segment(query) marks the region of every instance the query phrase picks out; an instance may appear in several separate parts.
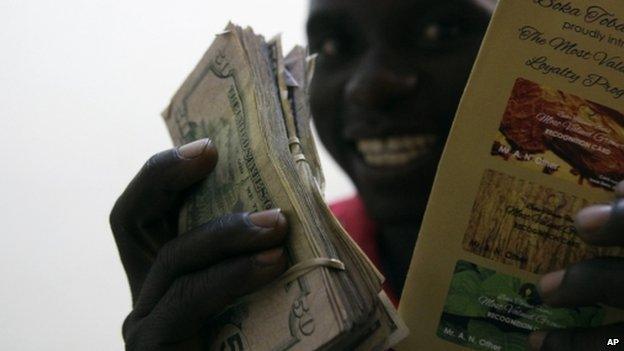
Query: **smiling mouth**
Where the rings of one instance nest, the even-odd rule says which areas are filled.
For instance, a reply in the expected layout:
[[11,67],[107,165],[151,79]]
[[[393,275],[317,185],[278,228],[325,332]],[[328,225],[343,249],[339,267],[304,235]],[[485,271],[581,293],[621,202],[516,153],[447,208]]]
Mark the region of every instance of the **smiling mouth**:
[[373,167],[398,167],[407,165],[416,160],[430,156],[435,150],[438,138],[434,135],[412,135],[410,136],[404,136],[381,138],[362,139],[356,142],[357,149],[361,155],[366,164]]

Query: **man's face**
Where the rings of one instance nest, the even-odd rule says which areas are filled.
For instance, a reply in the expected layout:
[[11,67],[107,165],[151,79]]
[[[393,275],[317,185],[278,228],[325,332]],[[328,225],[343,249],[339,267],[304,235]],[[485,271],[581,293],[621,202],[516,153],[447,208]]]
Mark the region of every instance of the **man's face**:
[[310,50],[319,54],[316,71],[311,88],[311,103],[317,129],[325,146],[353,180],[371,215],[381,222],[396,222],[410,220],[421,213],[429,192],[440,155],[458,103],[489,19],[489,13],[471,0],[312,0],[308,25]]

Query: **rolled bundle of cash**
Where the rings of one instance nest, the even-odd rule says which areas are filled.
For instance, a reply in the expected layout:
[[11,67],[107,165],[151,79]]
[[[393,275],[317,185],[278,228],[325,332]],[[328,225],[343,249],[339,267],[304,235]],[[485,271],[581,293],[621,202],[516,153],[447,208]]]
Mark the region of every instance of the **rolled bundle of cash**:
[[211,322],[207,337],[210,350],[385,350],[407,336],[407,330],[381,288],[383,277],[343,229],[324,202],[323,193],[324,179],[310,126],[311,115],[308,103],[308,84],[313,72],[314,58],[308,57],[306,48],[297,47],[284,57],[279,37],[267,42],[251,30],[229,24],[224,32],[217,35],[209,49],[172,99],[163,116],[175,145],[181,145],[202,138],[211,138],[219,153],[219,161],[213,173],[194,190],[181,210],[179,224],[181,233],[228,213],[281,208],[288,219],[290,231],[287,246],[290,268],[282,277],[259,292],[246,297],[228,307]]

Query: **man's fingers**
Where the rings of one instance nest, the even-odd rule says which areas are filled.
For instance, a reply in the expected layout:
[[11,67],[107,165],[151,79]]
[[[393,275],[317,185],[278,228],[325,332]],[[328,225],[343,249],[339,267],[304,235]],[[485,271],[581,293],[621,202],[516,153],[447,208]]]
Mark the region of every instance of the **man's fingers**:
[[147,315],[166,292],[173,281],[182,276],[205,269],[226,259],[238,256],[255,253],[283,245],[287,229],[286,219],[279,209],[275,209],[256,213],[242,213],[226,215],[196,228],[191,231],[176,238],[162,247],[143,285],[140,296],[135,307],[136,313]]
[[624,197],[624,181],[618,183],[614,190],[617,197]]
[[183,146],[158,153],[150,158],[131,182],[116,203],[111,216],[112,224],[131,222],[131,224],[148,225],[152,222],[158,220],[166,213],[171,210],[172,206],[178,204],[181,193],[192,185],[203,179],[210,173],[217,163],[217,151],[209,139],[202,139]]
[[131,288],[133,300],[138,296],[139,290],[144,280],[160,246],[177,234],[177,212],[173,211],[180,201],[182,191],[208,175],[217,163],[217,152],[208,139],[203,139],[175,149],[171,149],[154,155],[141,169],[117,201],[110,215],[110,223]]
[[620,308],[624,307],[624,273],[624,259],[618,258],[601,258],[582,262],[572,265],[565,270],[547,274],[543,276],[538,284],[541,298],[546,304],[556,307],[567,307],[586,306],[601,303]]
[[[164,217],[171,217],[169,212],[179,203],[182,191],[198,181],[206,177],[217,163],[217,153],[209,139],[203,139],[183,146],[178,149],[172,149],[158,153],[150,158],[131,182],[117,201],[110,215],[110,220],[114,235],[122,254],[122,259],[132,259],[122,251],[130,251],[129,256],[154,256],[160,245],[168,240],[165,236],[175,235],[175,229],[172,223],[164,222]],[[148,228],[158,228],[153,230],[144,230]]]
[[624,350],[624,324],[622,323],[592,329],[578,330],[567,330],[544,332],[534,332],[529,337],[529,346],[532,351],[558,351],[562,350],[571,351],[604,350]]
[[154,270],[162,269],[164,274],[175,277],[204,268],[230,257],[266,250],[283,244],[287,229],[287,221],[279,208],[262,212],[230,214],[209,222],[183,235],[168,243],[160,252]]
[[255,255],[240,257],[228,260],[204,270],[181,277],[176,280],[155,308],[145,319],[142,323],[147,323],[152,331],[166,342],[171,342],[184,340],[192,336],[208,322],[213,317],[240,297],[255,291],[275,279],[286,270],[286,257],[282,248],[275,248]]
[[586,208],[580,211],[576,217],[576,225],[579,231],[579,235],[589,244],[601,246],[624,246],[624,198],[620,198],[610,205],[597,205]]

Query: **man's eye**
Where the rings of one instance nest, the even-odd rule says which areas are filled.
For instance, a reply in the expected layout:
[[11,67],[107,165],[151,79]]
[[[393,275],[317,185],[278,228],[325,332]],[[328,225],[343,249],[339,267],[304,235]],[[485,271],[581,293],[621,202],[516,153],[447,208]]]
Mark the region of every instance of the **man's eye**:
[[447,41],[455,39],[460,33],[460,29],[458,25],[448,25],[440,23],[432,23],[426,26],[425,26],[422,32],[421,40],[426,43],[433,44],[438,43],[443,41]]
[[339,45],[337,40],[333,38],[327,38],[322,42],[321,49],[322,54],[328,56],[328,57],[332,57],[337,55],[339,50]]

